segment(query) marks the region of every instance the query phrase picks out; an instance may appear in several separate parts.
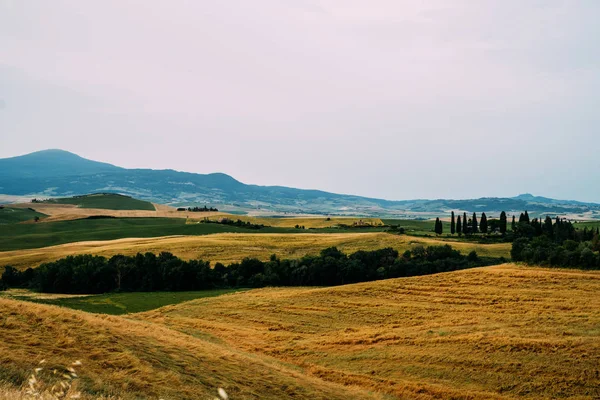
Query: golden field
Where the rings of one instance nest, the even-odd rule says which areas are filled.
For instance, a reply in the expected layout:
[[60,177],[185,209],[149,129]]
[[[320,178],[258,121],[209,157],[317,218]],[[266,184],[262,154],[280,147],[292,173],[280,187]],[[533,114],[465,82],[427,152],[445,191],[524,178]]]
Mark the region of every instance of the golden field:
[[75,360],[81,361],[79,388],[89,393],[128,399],[205,399],[214,398],[219,387],[223,388],[235,399],[280,399],[284,398],[325,399],[370,398],[365,391],[330,383],[303,373],[300,369],[282,363],[269,357],[262,357],[224,345],[220,340],[210,335],[185,334],[151,323],[116,317],[94,315],[62,308],[0,298],[0,381],[24,382],[41,360],[46,359],[46,369],[68,366]]
[[231,346],[264,357],[271,357],[298,367],[306,374],[333,383],[355,386],[401,399],[510,399],[520,397],[534,399],[569,398],[600,399],[600,272],[590,272],[538,269],[505,265],[420,277],[397,279],[322,289],[263,289],[217,298],[197,300],[137,315],[137,319],[196,335],[210,334]]
[[555,398],[598,399],[600,392],[600,272],[590,272],[528,268],[507,264],[422,277],[404,278],[328,288],[267,288],[197,300],[125,317],[93,315],[67,309],[0,298],[0,381],[20,382],[41,358],[64,366],[76,358],[82,361],[81,387],[98,395],[168,399],[215,398],[217,387],[224,387],[233,399],[260,398],[338,399],[550,399]]
[[117,254],[133,255],[139,252],[155,252],[168,251],[184,259],[202,259],[226,264],[239,261],[245,257],[255,257],[266,261],[273,253],[283,258],[298,258],[308,254],[317,254],[324,248],[335,246],[348,253],[360,250],[373,250],[391,246],[401,252],[418,245],[438,245],[449,244],[466,254],[474,249],[481,256],[510,257],[510,243],[483,244],[419,237],[401,236],[378,232],[379,233],[289,234],[280,234],[228,233],[199,236],[177,236],[153,238],[132,238],[103,241],[78,242],[42,248],[0,252],[0,266],[11,265],[18,268],[36,267],[43,262],[52,261],[69,255],[90,254],[109,256]]

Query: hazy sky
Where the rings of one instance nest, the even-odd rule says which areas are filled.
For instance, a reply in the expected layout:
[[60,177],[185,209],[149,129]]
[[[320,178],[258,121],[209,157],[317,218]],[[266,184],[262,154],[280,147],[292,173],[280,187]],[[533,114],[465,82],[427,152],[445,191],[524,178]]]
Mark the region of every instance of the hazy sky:
[[312,188],[391,199],[510,196],[525,192],[548,196],[600,202],[600,1],[468,0],[419,1],[381,0],[226,0],[210,1],[88,0],[0,0],[0,158],[48,148],[63,148],[85,157],[126,167],[165,168],[202,173],[225,172],[246,183]]

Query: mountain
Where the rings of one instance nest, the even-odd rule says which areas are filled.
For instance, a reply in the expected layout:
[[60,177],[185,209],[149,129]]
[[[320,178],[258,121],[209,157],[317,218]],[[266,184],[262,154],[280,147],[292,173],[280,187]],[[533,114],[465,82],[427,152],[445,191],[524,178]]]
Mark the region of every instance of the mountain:
[[316,190],[305,190],[279,186],[262,186],[245,184],[228,175],[220,173],[200,174],[170,170],[128,169],[105,163],[89,160],[64,150],[47,150],[16,157],[0,159],[0,193],[4,195],[38,197],[61,197],[100,192],[111,192],[124,194],[151,201],[175,205],[209,204],[219,206],[220,209],[235,212],[257,211],[269,213],[301,213],[405,217],[413,218],[446,215],[452,210],[472,212],[486,212],[493,215],[503,210],[510,213],[528,210],[530,215],[555,214],[577,216],[581,218],[600,218],[600,205],[573,201],[563,201],[525,194],[510,198],[484,198],[468,200],[415,200],[393,201],[332,193]]

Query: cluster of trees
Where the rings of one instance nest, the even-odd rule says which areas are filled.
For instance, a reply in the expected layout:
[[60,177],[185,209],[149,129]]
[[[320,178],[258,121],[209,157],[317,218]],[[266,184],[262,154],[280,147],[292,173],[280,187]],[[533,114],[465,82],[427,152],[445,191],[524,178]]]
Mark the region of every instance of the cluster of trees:
[[152,253],[138,254],[134,256],[115,255],[109,259],[100,256],[86,255],[71,256],[21,272],[11,267],[6,267],[0,282],[5,287],[27,287],[41,292],[58,293],[102,293],[114,291],[179,291],[229,287],[300,286],[330,286],[389,278],[422,275],[494,264],[503,259],[481,258],[474,252],[466,256],[446,245],[442,246],[417,247],[400,255],[396,250],[389,248],[372,251],[358,251],[348,256],[334,247],[323,250],[319,255],[303,257],[299,259],[280,259],[273,255],[267,263],[250,257],[228,266],[218,263],[212,269],[209,262],[198,260],[185,261],[167,252],[156,255]]
[[562,218],[556,217],[554,220],[547,215],[543,221],[537,218],[530,219],[526,212],[520,216],[518,223],[513,220],[513,233],[515,238],[533,238],[542,236],[546,237],[550,240],[560,244],[567,240],[572,240],[580,242],[593,240],[595,234],[600,234],[600,228],[595,230],[592,228],[588,230],[586,226],[583,230],[577,230],[572,222]]
[[595,233],[591,241],[579,241],[568,239],[561,242],[552,239],[548,236],[544,235],[533,238],[522,237],[515,240],[512,245],[511,256],[514,261],[520,261],[532,264],[543,265],[554,267],[594,269],[600,269],[600,235]]
[[[507,217],[504,211],[501,212],[499,220],[493,219],[488,221],[488,219],[484,211],[481,215],[479,223],[475,212],[473,213],[471,218],[467,219],[467,215],[465,211],[461,218],[460,214],[455,220],[455,214],[452,210],[450,230],[452,235],[456,233],[459,235],[469,235],[479,233],[498,232],[504,235],[507,229]],[[441,234],[443,230],[442,225],[437,218],[434,229],[436,233]]]
[[205,218],[200,222],[205,223],[210,223],[221,224],[240,227],[250,229],[261,229],[266,226],[263,224],[255,224],[248,221],[243,221],[240,219],[234,220],[227,218],[223,218],[219,220],[212,220]]
[[177,208],[177,211],[199,212],[217,212],[218,210],[217,208],[211,207],[209,208],[205,206],[201,207],[196,207],[198,206],[194,207],[189,207],[187,208],[183,207]]

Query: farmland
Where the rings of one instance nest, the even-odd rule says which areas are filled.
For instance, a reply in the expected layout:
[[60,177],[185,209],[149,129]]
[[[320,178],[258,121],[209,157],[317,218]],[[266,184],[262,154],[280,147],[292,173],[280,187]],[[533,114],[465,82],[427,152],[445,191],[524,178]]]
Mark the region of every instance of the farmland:
[[[245,257],[254,257],[266,261],[272,253],[283,258],[298,258],[308,254],[316,254],[324,248],[335,246],[348,253],[360,250],[373,250],[386,247],[392,247],[402,252],[420,245],[424,246],[450,244],[464,254],[474,250],[481,256],[510,258],[510,243],[481,244],[468,242],[455,242],[433,238],[413,237],[402,235],[392,235],[382,232],[363,233],[349,232],[325,233],[292,233],[280,234],[266,233],[256,234],[245,231],[238,233],[219,233],[201,236],[162,237],[152,238],[128,238],[116,240],[78,242],[43,248],[17,250],[0,252],[0,265],[10,265],[22,269],[36,266],[43,262],[52,261],[69,255],[84,254],[93,254],[107,256],[118,254],[133,255],[137,253],[167,251],[184,259],[200,259],[227,264],[240,261]],[[207,224],[211,227],[221,227],[221,225]]]
[[145,210],[152,211],[156,209],[152,203],[127,196],[116,194],[103,194],[99,193],[73,197],[44,200],[43,203],[54,204],[67,204],[74,205],[80,208],[102,209],[113,210]]
[[198,299],[128,316],[99,316],[52,306],[0,299],[0,361],[3,366],[1,380],[19,383],[42,357],[63,365],[75,359],[82,360],[81,388],[90,393],[119,395],[126,397],[200,398],[213,396],[217,387],[224,387],[233,398],[394,398],[427,399],[443,398],[494,399],[530,398],[535,399],[565,398],[594,399],[600,395],[598,382],[600,359],[600,332],[599,273],[523,267],[504,265],[420,277],[395,279],[329,288],[267,288]]
[[46,215],[29,208],[2,207],[4,208],[0,208],[0,225],[5,224],[11,224],[23,222],[33,220],[37,217],[42,218],[46,217]]

